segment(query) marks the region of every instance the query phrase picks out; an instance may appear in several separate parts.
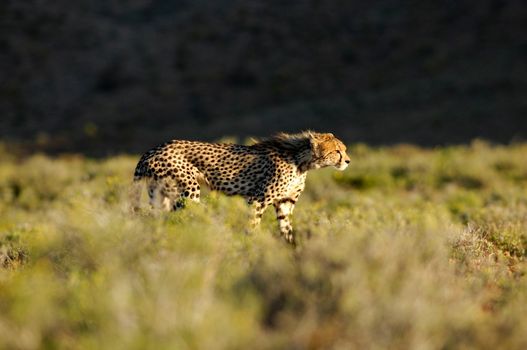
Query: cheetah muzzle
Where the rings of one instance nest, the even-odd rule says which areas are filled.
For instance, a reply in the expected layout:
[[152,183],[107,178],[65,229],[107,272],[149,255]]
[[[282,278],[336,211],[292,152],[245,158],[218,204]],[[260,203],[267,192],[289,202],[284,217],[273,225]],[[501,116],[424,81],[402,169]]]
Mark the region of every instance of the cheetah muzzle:
[[[151,207],[160,207],[166,211],[181,209],[187,199],[200,202],[200,183],[205,183],[212,189],[231,195],[242,195],[253,208],[252,227],[259,225],[262,216],[267,207],[272,204],[275,208],[281,234],[289,243],[296,244],[290,220],[295,205],[305,185],[306,174],[309,170],[332,166],[339,170],[345,170],[350,161],[344,144],[330,133],[303,132],[298,134],[289,134],[281,133],[252,145],[220,144],[191,141],[175,140],[160,145],[148,151],[140,159],[134,172],[134,182],[146,180]],[[139,196],[135,197],[134,208],[138,207]]]

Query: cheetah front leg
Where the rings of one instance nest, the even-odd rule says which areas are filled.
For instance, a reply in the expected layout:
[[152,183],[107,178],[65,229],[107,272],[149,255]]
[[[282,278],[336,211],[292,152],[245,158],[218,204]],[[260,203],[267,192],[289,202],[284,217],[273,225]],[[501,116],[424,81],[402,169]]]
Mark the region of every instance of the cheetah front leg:
[[274,204],[277,219],[279,223],[280,232],[287,242],[296,245],[292,227],[290,220],[290,216],[292,215],[296,201],[290,198],[286,198],[276,201]]
[[254,230],[260,225],[261,219],[265,210],[268,206],[264,203],[256,201],[256,202],[252,203],[252,217],[250,223],[251,229]]

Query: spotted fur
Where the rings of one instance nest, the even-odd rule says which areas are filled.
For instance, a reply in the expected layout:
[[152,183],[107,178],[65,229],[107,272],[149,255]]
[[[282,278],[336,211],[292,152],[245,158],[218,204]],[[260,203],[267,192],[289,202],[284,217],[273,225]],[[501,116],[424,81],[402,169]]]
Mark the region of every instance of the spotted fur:
[[212,189],[231,195],[242,195],[253,208],[252,226],[257,226],[266,208],[271,205],[275,206],[276,215],[279,222],[280,231],[287,241],[294,244],[294,238],[290,218],[297,200],[304,188],[307,171],[333,165],[339,170],[344,170],[350,161],[344,144],[330,133],[303,132],[299,134],[286,134],[282,133],[248,146],[232,144],[218,144],[192,141],[174,140],[154,148],[145,153],[138,162],[134,175],[134,181],[146,179],[151,206],[160,206],[165,210],[177,210],[183,207],[186,199],[199,202],[201,184],[206,184]]

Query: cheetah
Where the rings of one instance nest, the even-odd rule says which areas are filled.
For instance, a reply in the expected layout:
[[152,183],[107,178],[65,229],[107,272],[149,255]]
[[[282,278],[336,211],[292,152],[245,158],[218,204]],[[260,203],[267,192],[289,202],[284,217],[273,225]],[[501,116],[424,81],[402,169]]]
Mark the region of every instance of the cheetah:
[[174,140],[160,145],[148,151],[140,158],[134,173],[134,183],[146,180],[151,205],[168,211],[183,208],[186,200],[200,202],[200,184],[205,184],[212,190],[220,191],[228,195],[241,195],[252,207],[251,227],[258,226],[264,212],[271,204],[274,206],[281,234],[288,243],[296,244],[290,219],[295,205],[305,185],[306,175],[309,170],[332,166],[342,171],[349,165],[350,159],[346,152],[346,146],[331,133],[319,133],[307,131],[296,134],[281,133],[251,145],[221,144],[181,140]]

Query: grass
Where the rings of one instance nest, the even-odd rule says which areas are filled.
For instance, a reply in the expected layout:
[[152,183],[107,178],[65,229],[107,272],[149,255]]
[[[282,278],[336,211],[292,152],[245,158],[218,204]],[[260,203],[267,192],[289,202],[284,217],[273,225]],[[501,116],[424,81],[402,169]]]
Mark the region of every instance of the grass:
[[315,349],[319,348],[416,349],[527,349],[527,264],[527,145],[493,146],[478,141],[470,145],[429,150],[405,145],[383,148],[355,145],[350,147],[351,167],[343,173],[328,169],[311,173],[293,218],[300,245],[294,250],[277,238],[277,226],[271,211],[265,214],[260,232],[245,234],[249,211],[242,199],[210,193],[203,198],[204,205],[191,205],[182,212],[165,214],[143,211],[138,215],[129,215],[127,204],[128,188],[137,156],[119,156],[97,161],[78,156],[48,157],[39,154],[21,160],[4,154],[0,161],[0,349],[66,348],[79,349],[219,349],[272,348]]

